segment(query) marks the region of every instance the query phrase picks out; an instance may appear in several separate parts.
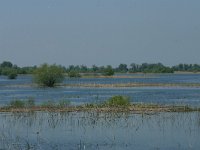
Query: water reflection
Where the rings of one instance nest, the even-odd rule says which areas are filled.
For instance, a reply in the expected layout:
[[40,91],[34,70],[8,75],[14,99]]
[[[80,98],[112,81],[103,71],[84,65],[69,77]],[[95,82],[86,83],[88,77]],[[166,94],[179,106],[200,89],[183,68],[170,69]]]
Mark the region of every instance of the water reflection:
[[75,149],[139,149],[143,150],[148,149],[198,149],[200,145],[198,140],[200,137],[200,113],[160,113],[152,115],[138,114],[116,113],[80,112],[61,113],[45,112],[37,112],[33,113],[0,113],[0,149]]

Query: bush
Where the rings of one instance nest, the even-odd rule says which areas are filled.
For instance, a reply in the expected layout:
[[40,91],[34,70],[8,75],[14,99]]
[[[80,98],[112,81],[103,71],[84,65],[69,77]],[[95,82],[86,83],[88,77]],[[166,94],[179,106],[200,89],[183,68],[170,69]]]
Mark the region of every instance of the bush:
[[107,76],[111,76],[114,75],[114,71],[112,67],[108,65],[104,70],[103,75]]
[[55,65],[42,64],[44,65],[42,65],[36,69],[34,73],[34,77],[37,84],[38,83],[40,85],[50,87],[54,87],[56,83],[59,83],[63,81],[64,79],[64,72],[63,68],[54,64]]
[[0,76],[1,74],[7,76],[9,80],[10,79],[16,79],[16,78],[18,74],[17,75],[17,70],[13,68],[9,68],[5,67],[7,68],[1,68],[0,71]]
[[15,100],[10,102],[9,105],[10,107],[17,108],[22,108],[26,107],[27,108],[34,107],[35,105],[35,100],[32,98],[27,99],[29,100]]
[[122,96],[118,95],[119,96],[114,96],[108,99],[108,101],[106,103],[107,105],[112,107],[123,106],[129,106],[130,104],[130,99],[127,97]]
[[70,70],[72,71],[68,72],[68,76],[71,78],[78,78],[82,76],[79,74],[80,73],[74,70]]
[[25,107],[25,102],[20,100],[13,100],[15,101],[11,101],[9,106],[15,108],[21,108]]
[[18,76],[16,71],[10,71],[7,76],[8,76],[8,79],[16,79],[17,75]]

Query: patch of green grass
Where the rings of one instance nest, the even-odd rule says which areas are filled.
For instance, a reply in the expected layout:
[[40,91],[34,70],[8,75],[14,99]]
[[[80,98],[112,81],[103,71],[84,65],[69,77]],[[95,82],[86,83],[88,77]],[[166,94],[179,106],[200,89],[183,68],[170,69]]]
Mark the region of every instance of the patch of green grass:
[[19,100],[19,99],[11,101],[8,105],[9,107],[16,108],[26,108],[24,107],[28,108],[36,106],[35,105],[35,100],[32,98],[27,99],[29,100]]
[[9,104],[10,107],[17,108],[21,108],[25,107],[25,101],[19,100],[13,100],[15,101],[11,101]]
[[128,97],[117,95],[118,96],[114,96],[108,99],[105,103],[107,106],[112,107],[123,107],[130,106],[130,98]]

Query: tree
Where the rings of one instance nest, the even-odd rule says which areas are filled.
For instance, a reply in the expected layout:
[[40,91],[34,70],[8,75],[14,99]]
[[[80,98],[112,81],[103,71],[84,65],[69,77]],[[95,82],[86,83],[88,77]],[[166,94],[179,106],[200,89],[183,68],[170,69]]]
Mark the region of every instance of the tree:
[[42,65],[36,69],[34,73],[34,77],[37,84],[38,83],[40,85],[50,87],[54,87],[56,83],[59,83],[63,81],[64,79],[64,71],[62,67],[55,65],[57,64],[52,65],[44,64]]
[[18,77],[17,70],[18,69],[10,68],[7,67],[5,68],[0,69],[0,76],[1,74],[8,77],[8,79],[16,79],[17,75]]
[[8,76],[8,79],[16,79],[18,75],[16,70],[12,69],[11,69],[7,76]]
[[125,64],[120,64],[117,69],[118,72],[125,73],[128,71],[127,65]]
[[12,63],[8,61],[4,61],[0,66],[3,68],[7,68],[5,67],[9,68],[12,68],[13,64]]
[[98,71],[99,68],[95,65],[93,65],[92,68],[92,72],[94,72],[94,73]]
[[104,69],[104,71],[103,75],[107,76],[111,76],[114,75],[114,71],[112,67],[109,65]]

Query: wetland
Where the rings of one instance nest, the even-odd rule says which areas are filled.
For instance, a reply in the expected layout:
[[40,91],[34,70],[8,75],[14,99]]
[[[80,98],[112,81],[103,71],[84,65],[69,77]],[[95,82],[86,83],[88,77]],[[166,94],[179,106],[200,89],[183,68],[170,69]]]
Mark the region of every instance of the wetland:
[[[32,83],[32,75],[21,75],[15,80],[9,80],[3,76],[0,77],[0,103],[1,107],[0,118],[0,149],[12,150],[13,149],[19,150],[56,149],[84,150],[89,149],[109,149],[118,150],[125,149],[129,150],[134,149],[143,150],[147,149],[154,150],[164,150],[173,149],[177,150],[190,149],[195,150],[199,149],[200,127],[200,114],[199,110],[200,100],[200,74],[127,74],[125,75],[117,75],[113,77],[109,77],[65,78],[63,83],[54,88],[40,87]],[[128,97],[129,103],[121,106],[109,104],[108,101],[117,95],[124,97]],[[35,103],[29,103],[30,99]]]

